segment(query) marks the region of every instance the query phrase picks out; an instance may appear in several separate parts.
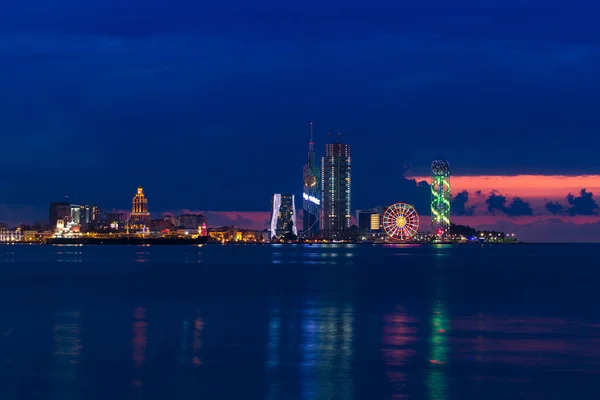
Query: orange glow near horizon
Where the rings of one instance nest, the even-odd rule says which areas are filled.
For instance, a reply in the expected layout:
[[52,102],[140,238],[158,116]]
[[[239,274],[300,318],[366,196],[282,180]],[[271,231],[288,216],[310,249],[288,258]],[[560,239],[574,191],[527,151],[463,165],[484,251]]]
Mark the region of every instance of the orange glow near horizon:
[[[569,193],[578,194],[584,187],[589,192],[600,195],[600,175],[583,175],[575,176],[553,175],[526,175],[504,176],[482,175],[484,176],[451,176],[450,180],[452,191],[455,194],[466,189],[471,195],[480,189],[483,195],[487,195],[493,190],[497,190],[500,194],[508,196],[516,196],[524,198],[537,198],[564,199]],[[413,179],[430,182],[430,177],[415,176],[411,177],[409,175],[408,179]]]

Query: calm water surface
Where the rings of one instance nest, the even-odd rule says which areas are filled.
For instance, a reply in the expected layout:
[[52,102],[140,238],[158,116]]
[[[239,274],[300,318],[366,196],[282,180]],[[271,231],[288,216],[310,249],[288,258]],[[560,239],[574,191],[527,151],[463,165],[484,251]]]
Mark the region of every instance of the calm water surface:
[[597,383],[600,378],[599,245],[436,246],[232,246],[172,247],[50,246],[0,245],[0,399],[475,399],[599,399]]

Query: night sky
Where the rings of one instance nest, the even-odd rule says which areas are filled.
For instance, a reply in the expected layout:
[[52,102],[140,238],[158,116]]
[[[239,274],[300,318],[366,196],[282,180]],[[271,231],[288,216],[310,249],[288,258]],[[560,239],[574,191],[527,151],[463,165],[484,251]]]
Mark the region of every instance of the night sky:
[[339,133],[353,146],[353,208],[368,208],[400,201],[413,203],[426,220],[429,188],[410,179],[426,176],[432,160],[440,157],[452,163],[455,221],[516,232],[530,240],[600,241],[600,225],[595,194],[600,197],[600,117],[600,30],[597,25],[600,3],[589,1],[561,2],[506,0],[446,2],[422,1],[304,1],[300,2],[221,0],[212,4],[195,1],[23,0],[4,4],[0,16],[0,124],[3,169],[0,173],[0,220],[15,223],[47,218],[48,203],[70,197],[73,202],[99,204],[105,211],[129,209],[138,184],[144,187],[152,212],[206,211],[214,225],[232,222],[244,227],[261,227],[268,214],[272,192],[301,194],[302,170],[308,148],[309,122],[314,120],[316,149],[321,157],[328,132]]

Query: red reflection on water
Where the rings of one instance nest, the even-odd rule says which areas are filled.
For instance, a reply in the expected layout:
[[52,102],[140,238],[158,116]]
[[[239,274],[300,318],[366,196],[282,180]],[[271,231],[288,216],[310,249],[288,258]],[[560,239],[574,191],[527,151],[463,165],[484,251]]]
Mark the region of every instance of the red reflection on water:
[[145,361],[145,352],[147,345],[147,324],[145,321],[145,308],[139,307],[134,309],[134,320],[132,326],[133,330],[132,347],[132,359],[136,367],[142,367]]
[[410,359],[416,352],[410,346],[417,342],[417,330],[414,326],[416,320],[412,318],[399,306],[396,311],[392,314],[384,316],[383,338],[382,339],[383,344],[382,349],[386,365],[388,366],[386,373],[389,381],[393,386],[395,391],[391,396],[395,399],[402,399],[407,397],[403,387],[408,380],[406,369],[406,365]]
[[194,324],[194,331],[192,345],[192,349],[193,353],[192,362],[194,365],[198,366],[202,364],[202,362],[198,354],[201,344],[201,335],[204,325],[203,321],[201,317],[196,317]]
[[[570,371],[569,366],[576,368],[583,364],[590,365],[590,370],[600,366],[600,341],[594,340],[597,335],[597,325],[560,318],[512,316],[497,316],[480,314],[476,317],[472,316],[455,318],[453,324],[455,331],[462,333],[453,339],[454,356],[481,363],[531,367],[563,367]],[[467,337],[473,333],[478,335],[474,338]],[[584,339],[587,345],[581,345]]]
[[[133,364],[136,368],[141,368],[146,360],[146,347],[148,344],[148,323],[145,321],[146,317],[146,309],[142,307],[138,307],[133,310],[133,322],[132,326],[133,334],[131,341],[132,352],[131,357]],[[133,381],[133,387],[140,388],[143,384],[143,380],[137,373]]]
[[485,323],[485,331],[490,333],[497,332],[508,334],[526,334],[555,333],[557,329],[561,329],[569,326],[573,326],[573,322],[560,318],[532,317],[505,317],[482,314],[477,317],[460,317],[453,320],[453,329],[456,331],[471,331],[480,329],[480,322]]

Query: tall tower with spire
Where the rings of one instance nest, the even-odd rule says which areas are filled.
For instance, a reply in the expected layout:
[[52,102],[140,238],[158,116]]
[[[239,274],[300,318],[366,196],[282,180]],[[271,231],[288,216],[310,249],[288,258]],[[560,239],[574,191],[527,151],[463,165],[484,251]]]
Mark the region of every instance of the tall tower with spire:
[[319,167],[315,160],[313,133],[313,124],[311,121],[310,126],[310,136],[308,158],[303,170],[303,236],[310,238],[318,236],[319,232],[319,226],[321,203],[321,193],[320,189],[321,179],[321,172]]

